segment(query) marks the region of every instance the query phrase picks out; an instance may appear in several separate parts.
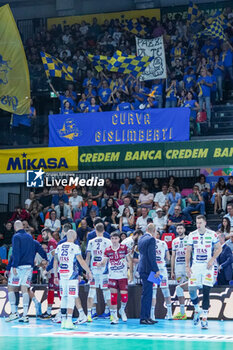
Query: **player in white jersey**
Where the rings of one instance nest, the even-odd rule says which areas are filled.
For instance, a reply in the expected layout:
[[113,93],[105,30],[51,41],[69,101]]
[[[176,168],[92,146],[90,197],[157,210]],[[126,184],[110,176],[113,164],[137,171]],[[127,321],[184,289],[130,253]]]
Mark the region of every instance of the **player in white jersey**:
[[[73,329],[77,327],[73,325],[72,319],[73,311],[75,303],[75,299],[78,295],[78,274],[77,259],[83,269],[87,272],[87,276],[92,280],[92,275],[90,270],[86,263],[83,259],[81,253],[80,247],[74,243],[77,236],[76,232],[73,230],[69,230],[67,233],[67,241],[57,246],[55,251],[54,262],[54,283],[60,286],[61,304],[61,310],[62,318],[61,327],[68,329]],[[60,282],[58,278],[58,271],[60,280]]]
[[177,283],[176,292],[180,305],[180,312],[172,318],[178,320],[186,320],[187,316],[185,312],[185,305],[184,288],[187,288],[187,284],[188,278],[186,274],[185,261],[185,253],[187,248],[188,240],[188,236],[185,236],[185,228],[184,224],[178,224],[176,229],[178,235],[179,236],[172,241],[172,247],[171,270],[171,278],[176,280]]
[[[167,308],[167,312],[166,319],[172,320],[172,315],[171,300],[169,287],[168,282],[168,275],[166,265],[166,259],[169,263],[170,259],[170,256],[166,242],[159,239],[156,239],[156,262],[159,268],[160,276],[162,276],[161,282],[160,283],[160,287],[164,296]],[[157,288],[157,284],[155,283],[154,282],[153,287],[152,303],[151,310],[151,318],[154,322],[155,318],[155,308],[156,302]],[[158,238],[159,236],[159,232],[157,236]]]
[[[202,329],[208,329],[208,324],[207,320],[209,305],[209,294],[214,282],[214,263],[216,258],[218,257],[222,250],[221,246],[216,233],[206,227],[206,218],[202,215],[196,216],[196,225],[197,229],[189,234],[188,239],[188,245],[186,251],[186,270],[189,281],[189,294],[195,309],[194,318],[194,326],[199,323],[201,312],[202,314],[202,320],[201,325]],[[199,306],[199,301],[197,295],[197,289],[203,288],[203,293],[202,312]],[[190,261],[191,255],[192,253],[192,266],[190,266]]]
[[105,318],[110,317],[110,310],[111,302],[110,291],[108,288],[108,272],[107,267],[103,266],[97,266],[97,263],[103,261],[105,249],[109,247],[111,243],[110,239],[103,237],[104,227],[103,223],[98,223],[95,228],[97,237],[92,239],[88,242],[86,260],[87,265],[90,266],[91,271],[93,275],[93,279],[90,283],[90,287],[89,290],[87,303],[88,313],[88,322],[92,322],[92,317],[91,312],[94,298],[96,294],[96,288],[100,288],[103,292],[103,295],[106,305],[104,313]]
[[[133,234],[122,241],[121,244],[126,245],[129,250],[130,250],[130,254],[128,255],[129,271],[129,283],[133,283],[135,279],[136,267],[138,266],[135,266],[133,256],[134,258],[134,253],[137,246],[138,240],[143,234],[143,231],[139,229],[133,232]],[[136,265],[138,265],[137,263]]]

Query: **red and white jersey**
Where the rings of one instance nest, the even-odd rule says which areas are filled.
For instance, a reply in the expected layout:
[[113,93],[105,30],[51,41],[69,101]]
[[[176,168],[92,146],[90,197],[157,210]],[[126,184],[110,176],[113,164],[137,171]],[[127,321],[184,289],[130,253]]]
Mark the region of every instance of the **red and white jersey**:
[[184,236],[183,238],[178,237],[173,240],[172,243],[172,252],[173,250],[176,254],[175,255],[175,269],[179,266],[184,266],[185,269],[185,255],[188,243],[188,236]]
[[213,254],[214,246],[215,244],[219,242],[217,235],[214,231],[207,229],[206,230],[204,234],[200,234],[198,230],[196,230],[190,233],[188,237],[188,245],[193,247],[192,248],[192,264],[203,264],[208,262],[211,258]]
[[55,253],[57,255],[59,263],[59,269],[60,279],[77,279],[78,277],[78,269],[76,255],[81,255],[81,251],[79,246],[76,244],[72,242],[65,242],[57,246]]
[[47,256],[49,262],[51,262],[51,261],[53,257],[52,253],[55,252],[57,246],[57,242],[53,237],[52,239],[48,241]]
[[108,239],[104,237],[98,237],[91,239],[88,243],[87,249],[86,251],[91,253],[91,262],[90,267],[93,274],[102,274],[107,270],[105,266],[97,267],[97,263],[102,261],[104,257],[104,255],[106,248],[110,247],[111,243],[112,242]]
[[166,252],[168,251],[168,247],[166,242],[158,239],[156,239],[156,262],[158,265],[159,270],[162,269],[166,268]]
[[109,279],[122,279],[127,278],[127,261],[126,257],[130,252],[126,245],[120,244],[118,248],[119,249],[114,250],[111,246],[106,249],[104,255],[106,257],[109,259],[109,263],[108,267],[109,271]]

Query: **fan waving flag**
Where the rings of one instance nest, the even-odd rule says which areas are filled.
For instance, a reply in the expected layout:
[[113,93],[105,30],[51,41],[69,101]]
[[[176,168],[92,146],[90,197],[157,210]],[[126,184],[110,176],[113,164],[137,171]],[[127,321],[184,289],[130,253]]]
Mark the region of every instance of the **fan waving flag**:
[[141,24],[137,19],[130,19],[132,20],[128,20],[127,23],[122,25],[123,29],[128,31],[136,35],[137,36],[142,36],[146,34],[147,34],[148,31],[146,25]]
[[199,11],[198,6],[191,1],[190,0],[188,11],[188,16],[187,18],[188,22],[192,22],[197,21],[201,18],[202,15],[200,9]]
[[11,11],[9,5],[0,7],[0,98],[0,108],[9,112],[21,115],[30,113],[30,82],[27,62],[22,42],[15,22]]
[[86,52],[85,53],[85,54],[87,57],[92,63],[95,69],[99,72],[103,70],[105,67],[106,69],[110,61],[111,57],[101,55],[97,55],[95,56]]
[[73,68],[54,57],[44,52],[40,52],[40,53],[44,67],[46,74],[47,77],[57,77],[70,81],[75,81],[73,76],[74,72]]
[[145,56],[124,55],[121,51],[116,51],[116,52],[111,59],[107,69],[112,72],[116,72],[124,74],[131,74],[136,78],[137,78],[142,74],[153,59],[153,57]]

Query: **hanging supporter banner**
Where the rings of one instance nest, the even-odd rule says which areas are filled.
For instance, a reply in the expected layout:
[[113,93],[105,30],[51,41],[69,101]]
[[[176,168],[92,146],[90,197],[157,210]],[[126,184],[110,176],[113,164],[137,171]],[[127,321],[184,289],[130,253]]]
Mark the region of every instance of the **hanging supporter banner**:
[[150,64],[141,75],[140,78],[141,82],[142,81],[157,79],[166,79],[167,76],[166,71],[166,62],[164,46],[163,40],[163,36],[151,39],[143,39],[136,37],[136,41],[137,55],[140,56],[149,56],[149,57],[153,56],[154,58],[151,62]]
[[78,170],[78,147],[67,147],[63,148],[61,147],[59,148],[32,148],[18,149],[0,150],[0,174],[26,173],[27,170],[37,170],[41,168],[46,172],[55,172],[57,171],[61,172]]
[[85,15],[75,16],[60,17],[50,18],[47,19],[47,26],[50,31],[53,25],[61,25],[63,29],[65,25],[69,25],[70,26],[77,23],[79,24],[83,21],[88,22],[86,23],[92,24],[94,18],[96,18],[99,25],[103,25],[106,20],[110,21],[113,19],[119,19],[120,22],[137,18],[139,18],[142,16],[150,18],[154,17],[158,20],[160,20],[160,9],[152,9],[138,10],[104,13],[103,14],[103,10],[100,8],[101,13],[97,13]]
[[135,169],[175,167],[196,167],[201,168],[201,167],[232,164],[233,150],[233,140],[214,141],[198,141],[180,142],[140,144],[120,145],[105,146],[79,147],[79,170],[91,170],[120,169]]
[[170,108],[166,109],[151,109],[121,112],[120,111],[76,114],[66,115],[49,115],[49,147],[68,146],[91,146],[121,144],[144,143],[154,143],[170,141],[183,141],[189,139],[189,118],[190,112],[189,108]]
[[30,82],[27,62],[22,42],[14,18],[8,4],[4,6],[0,7],[0,108],[9,112],[20,115],[29,114],[30,108]]

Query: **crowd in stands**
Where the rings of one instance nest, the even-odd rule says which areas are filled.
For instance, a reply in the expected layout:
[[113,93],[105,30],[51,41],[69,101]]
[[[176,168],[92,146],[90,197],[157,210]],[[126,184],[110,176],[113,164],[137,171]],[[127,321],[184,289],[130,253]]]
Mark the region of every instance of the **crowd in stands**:
[[35,192],[30,192],[30,196],[25,202],[24,208],[18,206],[0,231],[0,245],[8,249],[8,259],[11,252],[11,243],[14,232],[13,224],[17,219],[22,221],[24,229],[42,244],[46,244],[43,240],[41,232],[44,227],[49,228],[57,242],[63,238],[64,233],[63,226],[68,225],[76,230],[83,256],[85,257],[87,243],[91,238],[97,223],[102,222],[105,228],[105,234],[109,237],[112,232],[117,231],[121,234],[121,241],[138,229],[145,233],[148,223],[154,222],[159,238],[166,241],[170,250],[172,241],[177,235],[176,228],[177,224],[184,224],[186,228],[186,234],[195,229],[195,215],[202,214],[207,214],[212,202],[212,206],[219,219],[219,224],[213,229],[225,235],[226,243],[233,250],[233,177],[231,176],[226,184],[223,178],[219,178],[215,188],[211,191],[204,175],[200,175],[197,181],[193,183],[193,188],[180,188],[180,184],[174,176],[170,176],[163,184],[157,177],[150,183],[143,182],[141,176],[137,176],[132,184],[127,176],[119,187],[110,178],[106,179],[104,187],[82,187],[68,186],[64,188],[62,186],[39,189]]
[[[139,23],[146,26],[148,33],[143,37],[151,38],[163,35],[165,47],[167,70],[167,79],[141,82],[130,75],[121,75],[104,70],[98,73],[86,56],[86,52],[96,55],[112,56],[117,48],[125,54],[136,54],[135,35],[124,29],[119,19],[111,20],[106,19],[103,25],[98,24],[98,20],[94,17],[91,24],[84,21],[80,24],[64,25],[64,27],[53,25],[51,29],[39,28],[34,38],[28,39],[25,44],[25,49],[31,72],[31,78],[36,77],[36,87],[31,86],[34,92],[44,85],[48,88],[40,56],[40,51],[44,51],[61,60],[74,68],[76,83],[58,85],[54,82],[55,87],[50,83],[51,88],[60,100],[60,112],[68,114],[72,113],[97,112],[115,110],[127,110],[163,107],[187,107],[191,109],[192,129],[195,134],[200,134],[200,127],[196,120],[198,111],[206,110],[208,123],[210,126],[211,114],[211,105],[223,102],[223,87],[228,79],[228,88],[233,88],[233,41],[232,12],[231,8],[226,8],[223,12],[230,25],[225,30],[227,41],[223,41],[209,37],[194,40],[194,35],[202,30],[201,24],[189,25],[177,15],[176,20],[169,20],[165,14],[159,22],[156,18],[150,18],[141,17],[137,19]],[[65,91],[61,93],[57,92],[58,89]]]

